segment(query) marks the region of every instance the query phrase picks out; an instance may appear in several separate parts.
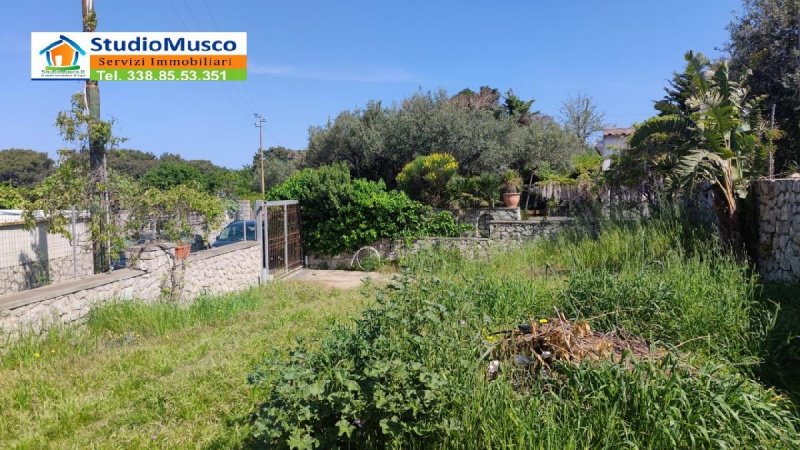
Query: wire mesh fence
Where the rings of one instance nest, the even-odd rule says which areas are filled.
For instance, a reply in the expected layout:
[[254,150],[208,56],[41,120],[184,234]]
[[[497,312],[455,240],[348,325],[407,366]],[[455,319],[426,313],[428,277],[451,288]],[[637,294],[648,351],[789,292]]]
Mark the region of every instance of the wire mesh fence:
[[70,220],[69,228],[73,239],[68,239],[60,235],[48,233],[47,225],[39,220],[33,228],[25,228],[21,210],[0,210],[0,295],[8,293],[21,291],[93,274],[92,244],[86,214],[73,211],[64,212]]

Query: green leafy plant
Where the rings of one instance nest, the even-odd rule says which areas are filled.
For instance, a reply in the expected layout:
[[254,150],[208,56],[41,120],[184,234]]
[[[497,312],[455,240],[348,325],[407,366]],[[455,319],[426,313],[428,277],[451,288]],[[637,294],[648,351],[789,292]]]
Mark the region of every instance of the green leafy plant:
[[522,185],[523,181],[519,173],[516,170],[510,169],[503,173],[502,178],[503,185],[506,193],[517,193]]
[[429,155],[420,156],[404,166],[402,170],[397,176],[398,187],[408,194],[411,198],[424,202],[435,207],[447,207],[447,184],[456,173],[458,169],[458,164],[453,156],[445,153],[434,153]]
[[387,191],[384,182],[359,179],[352,180],[346,166],[341,164],[312,169],[305,169],[294,174],[285,182],[271,190],[267,195],[268,199],[296,199],[300,201],[303,239],[305,247],[310,251],[319,254],[334,254],[344,251],[352,251],[381,239],[388,238],[393,239],[439,235],[456,236],[461,233],[461,229],[449,214],[434,214],[430,207],[409,198],[405,193],[397,191]]
[[208,241],[208,234],[211,228],[218,226],[223,216],[225,209],[223,202],[219,198],[201,191],[197,185],[192,186],[184,184],[173,187],[165,191],[151,188],[144,191],[133,208],[128,227],[136,232],[140,232],[151,224],[155,224],[156,236],[165,238],[172,242],[185,243],[191,239],[193,218],[201,221],[205,240]]
[[[255,439],[270,446],[304,448],[468,448],[476,442],[488,448],[665,448],[720,447],[796,448],[800,441],[797,415],[788,399],[752,378],[752,363],[761,357],[770,328],[770,313],[756,305],[756,278],[712,240],[660,219],[647,224],[608,224],[594,237],[576,231],[473,262],[457,253],[433,249],[403,261],[407,275],[390,283],[355,324],[340,324],[323,342],[299,343],[286,358],[276,354],[250,375],[250,382],[271,387],[254,415]],[[557,364],[522,387],[507,375],[525,360],[502,361],[498,379],[488,383],[486,353],[503,334],[489,335],[486,330],[509,330],[534,318],[550,317],[555,308],[571,317],[585,317],[593,328],[622,336],[634,332],[665,352],[661,357]],[[564,275],[531,277],[531,272],[557,266]]]
[[[135,182],[113,171],[108,172],[107,182],[100,188],[92,188],[89,173],[87,156],[85,152],[75,152],[62,149],[56,170],[40,184],[30,191],[31,200],[25,203],[23,217],[27,228],[33,228],[38,221],[43,221],[47,226],[49,232],[61,235],[68,239],[72,239],[70,228],[70,211],[74,209],[82,213],[86,211],[94,214],[96,218],[89,221],[92,243],[102,242],[108,253],[104,256],[111,262],[116,261],[125,247],[124,241],[126,230],[119,219],[121,211],[132,208],[138,201],[139,188]],[[108,215],[115,219],[105,223],[96,217],[99,212],[92,194],[96,189],[100,189],[108,195]]]
[[500,177],[493,173],[485,173],[480,176],[468,177],[454,176],[447,185],[447,192],[449,200],[449,206],[456,209],[471,208],[494,207],[499,197],[503,186]]
[[18,191],[18,190],[6,184],[0,183],[0,209],[19,209],[24,206],[25,200],[23,196]]

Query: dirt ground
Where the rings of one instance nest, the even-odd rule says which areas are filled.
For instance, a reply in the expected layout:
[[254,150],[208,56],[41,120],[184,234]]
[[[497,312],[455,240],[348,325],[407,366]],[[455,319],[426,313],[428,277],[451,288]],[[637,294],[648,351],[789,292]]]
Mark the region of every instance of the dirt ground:
[[391,275],[375,272],[369,272],[338,270],[316,270],[303,268],[287,276],[285,280],[316,283],[324,286],[342,289],[350,289],[360,287],[363,279],[368,278],[375,282],[383,283],[391,279]]

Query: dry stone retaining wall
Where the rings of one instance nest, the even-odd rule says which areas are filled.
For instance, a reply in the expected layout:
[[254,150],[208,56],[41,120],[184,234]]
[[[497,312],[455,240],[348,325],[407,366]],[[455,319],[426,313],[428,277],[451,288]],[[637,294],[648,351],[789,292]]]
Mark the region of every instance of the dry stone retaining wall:
[[757,197],[759,240],[759,246],[758,250],[759,258],[758,264],[760,273],[765,279],[795,282],[800,281],[800,176],[792,178],[771,180],[765,179],[756,182],[755,191]]
[[244,242],[195,253],[185,261],[175,260],[173,246],[148,245],[134,251],[135,263],[132,268],[119,270],[31,290],[0,296],[0,334],[31,330],[37,332],[54,323],[64,324],[84,320],[92,307],[108,301],[134,299],[150,302],[165,298],[180,302],[188,302],[202,294],[219,294],[241,290],[258,283],[260,271],[260,249],[257,242]]
[[519,241],[552,236],[575,225],[575,219],[560,217],[554,218],[539,218],[522,221],[504,221],[496,220],[490,222],[490,238],[494,240],[515,240]]
[[396,251],[398,255],[404,255],[416,253],[422,251],[433,249],[444,251],[449,251],[456,250],[468,257],[475,258],[487,258],[489,254],[491,243],[490,239],[486,238],[463,237],[463,238],[456,237],[452,238],[444,237],[433,237],[415,240],[407,246],[403,245],[398,247]]
[[458,210],[448,210],[454,217],[459,224],[468,224],[474,227],[476,237],[489,237],[490,230],[489,223],[494,220],[507,221],[517,221],[521,220],[521,211],[519,207],[515,208],[482,208]]

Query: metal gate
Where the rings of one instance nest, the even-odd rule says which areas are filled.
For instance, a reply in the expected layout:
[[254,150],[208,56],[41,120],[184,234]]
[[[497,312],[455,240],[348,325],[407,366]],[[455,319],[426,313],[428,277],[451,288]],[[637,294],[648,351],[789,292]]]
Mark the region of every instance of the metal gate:
[[297,268],[302,267],[302,242],[300,230],[300,209],[298,200],[285,200],[281,201],[256,201],[256,223],[261,225],[256,227],[258,241],[261,243],[262,264],[261,277],[262,282],[284,275]]

